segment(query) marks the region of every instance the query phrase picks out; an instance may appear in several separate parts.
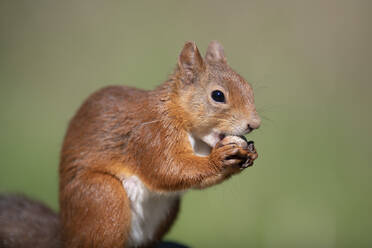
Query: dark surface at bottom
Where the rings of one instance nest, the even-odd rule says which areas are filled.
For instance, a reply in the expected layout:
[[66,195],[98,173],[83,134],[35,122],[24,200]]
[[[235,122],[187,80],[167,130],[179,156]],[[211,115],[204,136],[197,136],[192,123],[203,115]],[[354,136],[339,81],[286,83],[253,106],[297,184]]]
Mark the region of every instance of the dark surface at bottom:
[[155,247],[158,248],[192,248],[188,246],[187,246],[177,243],[170,241],[163,241],[165,242],[161,242],[158,246]]

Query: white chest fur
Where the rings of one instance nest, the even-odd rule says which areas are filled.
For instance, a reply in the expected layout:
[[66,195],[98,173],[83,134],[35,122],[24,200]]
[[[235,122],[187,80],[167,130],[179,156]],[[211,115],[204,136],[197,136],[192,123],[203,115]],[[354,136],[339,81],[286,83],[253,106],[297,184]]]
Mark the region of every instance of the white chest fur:
[[211,152],[211,147],[206,143],[199,139],[195,139],[191,134],[188,134],[188,138],[195,155],[203,157],[208,156]]
[[175,193],[166,194],[162,194],[150,191],[141,181],[138,177],[132,176],[123,180],[123,184],[131,204],[131,229],[129,239],[129,245],[134,247],[142,245],[153,239],[158,227],[167,217],[172,206],[180,195]]

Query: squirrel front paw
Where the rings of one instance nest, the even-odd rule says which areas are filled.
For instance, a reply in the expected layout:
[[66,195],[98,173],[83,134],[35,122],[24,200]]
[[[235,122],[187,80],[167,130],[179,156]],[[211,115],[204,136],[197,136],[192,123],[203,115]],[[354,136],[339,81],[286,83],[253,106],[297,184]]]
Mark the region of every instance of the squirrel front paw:
[[232,170],[235,172],[239,171],[253,165],[253,161],[258,157],[253,141],[247,141],[244,136],[227,136],[217,143],[211,154],[218,166],[222,168]]

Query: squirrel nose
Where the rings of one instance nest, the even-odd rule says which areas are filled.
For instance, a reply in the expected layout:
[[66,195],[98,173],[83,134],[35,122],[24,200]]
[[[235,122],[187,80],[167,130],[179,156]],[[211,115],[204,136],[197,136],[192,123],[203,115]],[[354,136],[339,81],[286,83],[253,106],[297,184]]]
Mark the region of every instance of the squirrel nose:
[[251,131],[255,129],[258,129],[261,123],[261,121],[259,117],[257,115],[254,119],[253,117],[248,124],[248,130],[252,130]]

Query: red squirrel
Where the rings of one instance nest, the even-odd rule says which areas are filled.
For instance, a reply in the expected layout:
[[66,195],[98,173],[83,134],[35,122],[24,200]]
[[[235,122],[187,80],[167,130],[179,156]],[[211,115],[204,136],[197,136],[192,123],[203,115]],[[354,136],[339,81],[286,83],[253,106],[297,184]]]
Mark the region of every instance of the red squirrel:
[[260,119],[255,109],[253,91],[250,85],[227,64],[222,46],[215,40],[209,44],[204,60],[194,42],[187,42],[180,53],[176,68],[167,81],[153,90],[149,91],[123,86],[111,86],[94,93],[84,102],[71,121],[66,134],[61,152],[59,172],[60,178],[59,196],[60,212],[61,247],[152,247],[159,242],[174,222],[178,212],[182,194],[189,189],[199,189],[215,185],[246,168],[258,157],[252,143],[241,142],[240,136],[247,134],[260,126]]

